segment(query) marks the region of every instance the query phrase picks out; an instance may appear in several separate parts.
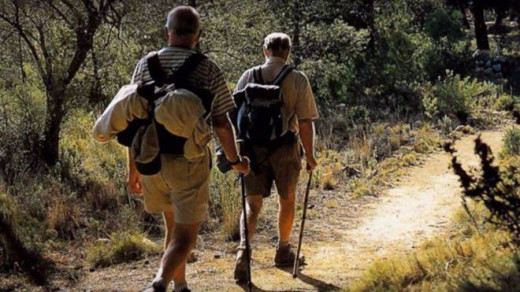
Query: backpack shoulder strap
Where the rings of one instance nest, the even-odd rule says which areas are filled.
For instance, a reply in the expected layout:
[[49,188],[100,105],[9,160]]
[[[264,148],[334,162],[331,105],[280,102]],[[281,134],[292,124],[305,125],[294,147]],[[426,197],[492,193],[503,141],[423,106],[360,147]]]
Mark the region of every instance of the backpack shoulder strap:
[[146,58],[147,66],[151,78],[160,86],[161,86],[165,83],[167,78],[162,69],[158,53],[154,52],[155,53],[152,53]]
[[273,85],[277,85],[280,86],[281,84],[290,72],[295,68],[291,67],[293,66],[285,65],[280,72],[273,82]]
[[261,70],[261,66],[258,66],[253,69],[253,82],[259,84],[265,84],[265,82],[262,76]]
[[199,53],[195,53],[188,57],[184,62],[168,79],[168,83],[182,83],[186,81],[189,76],[198,66],[201,62],[207,59],[206,55]]

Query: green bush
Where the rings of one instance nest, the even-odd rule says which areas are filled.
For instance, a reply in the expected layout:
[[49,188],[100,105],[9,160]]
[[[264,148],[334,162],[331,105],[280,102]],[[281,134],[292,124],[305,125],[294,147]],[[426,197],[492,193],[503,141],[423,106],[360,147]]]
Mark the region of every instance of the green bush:
[[[432,88],[432,94],[436,101],[436,106],[439,119],[445,115],[456,118],[464,124],[472,114],[477,104],[478,99],[481,95],[485,95],[488,89],[486,85],[468,77],[463,78],[459,75],[455,75],[449,71],[445,79],[436,83]],[[425,109],[431,108],[431,104],[432,98],[423,100]]]
[[513,96],[505,94],[502,94],[495,100],[494,107],[496,110],[507,111],[512,111],[517,103],[517,100]]
[[0,141],[0,174],[5,182],[10,185],[13,184],[30,169],[38,165],[40,146],[39,144],[42,137],[43,129],[45,122],[45,103],[46,97],[45,92],[40,85],[38,81],[38,72],[29,65],[24,67],[26,74],[25,82],[15,78],[12,82],[3,83],[0,78],[0,104],[2,104],[2,109],[0,112],[0,135],[2,138]]
[[444,7],[439,7],[427,15],[426,20],[424,26],[424,31],[431,37],[436,41],[440,41],[442,38],[446,38],[449,42],[453,42],[458,40],[465,36],[465,32],[463,28],[462,15],[459,11],[453,11],[448,9]]
[[516,127],[515,127],[508,129],[505,134],[503,140],[504,144],[502,149],[501,154],[505,156],[510,155],[520,155],[520,128]]

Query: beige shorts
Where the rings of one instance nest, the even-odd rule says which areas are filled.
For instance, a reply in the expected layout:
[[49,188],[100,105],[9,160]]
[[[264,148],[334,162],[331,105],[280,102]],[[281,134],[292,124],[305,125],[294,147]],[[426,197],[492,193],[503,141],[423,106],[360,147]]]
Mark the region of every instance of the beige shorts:
[[146,212],[153,213],[174,212],[175,223],[190,224],[201,222],[205,219],[208,208],[209,196],[210,156],[209,151],[206,155],[196,161],[189,161],[182,156],[165,154],[161,155],[161,169],[159,173],[151,176],[143,176],[143,193]]
[[289,144],[283,145],[269,154],[266,148],[254,146],[248,151],[243,151],[243,154],[252,158],[259,164],[245,178],[246,192],[247,196],[258,195],[265,197],[270,196],[273,183],[274,182],[280,197],[286,199],[291,194],[295,194],[300,172],[302,166],[299,143],[295,142]]

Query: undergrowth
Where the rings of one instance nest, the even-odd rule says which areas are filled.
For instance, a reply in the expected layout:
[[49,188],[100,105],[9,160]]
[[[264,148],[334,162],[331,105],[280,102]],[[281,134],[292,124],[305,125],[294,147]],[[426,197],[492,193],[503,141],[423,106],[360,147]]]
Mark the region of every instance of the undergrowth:
[[162,247],[151,241],[143,234],[138,232],[129,232],[123,231],[111,235],[109,239],[104,240],[100,240],[95,243],[88,249],[86,261],[92,268],[105,267],[112,265],[141,259],[147,256],[159,254],[162,250]]
[[[372,264],[360,280],[351,287],[351,291],[520,291],[520,249],[518,238],[518,204],[520,200],[518,194],[520,187],[518,173],[520,162],[517,155],[508,155],[506,149],[512,146],[518,146],[518,141],[507,138],[511,132],[506,135],[506,141],[499,167],[493,165],[494,160],[489,147],[477,139],[475,149],[481,160],[481,171],[465,171],[454,155],[452,162],[454,171],[459,176],[463,189],[463,199],[465,211],[460,210],[455,217],[457,225],[448,233],[421,245],[417,251],[407,255],[392,257],[386,260],[381,259]],[[453,155],[454,151],[448,144],[445,149]]]

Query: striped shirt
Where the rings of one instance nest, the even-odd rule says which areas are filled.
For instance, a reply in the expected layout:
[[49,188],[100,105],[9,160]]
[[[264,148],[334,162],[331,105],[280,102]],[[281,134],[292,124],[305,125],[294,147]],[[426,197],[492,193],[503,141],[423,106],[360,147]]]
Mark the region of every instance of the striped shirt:
[[[235,108],[235,104],[223,75],[220,69],[213,61],[206,59],[200,63],[196,69],[192,72],[188,78],[188,82],[195,87],[207,90],[214,95],[211,111],[211,116],[219,116],[227,113]],[[165,74],[171,74],[181,66],[187,58],[196,53],[196,51],[188,49],[176,47],[166,47],[158,51],[160,63]],[[147,82],[151,80],[150,74],[147,68],[146,58],[142,58],[138,63],[134,71],[132,79],[132,83],[139,81]]]

